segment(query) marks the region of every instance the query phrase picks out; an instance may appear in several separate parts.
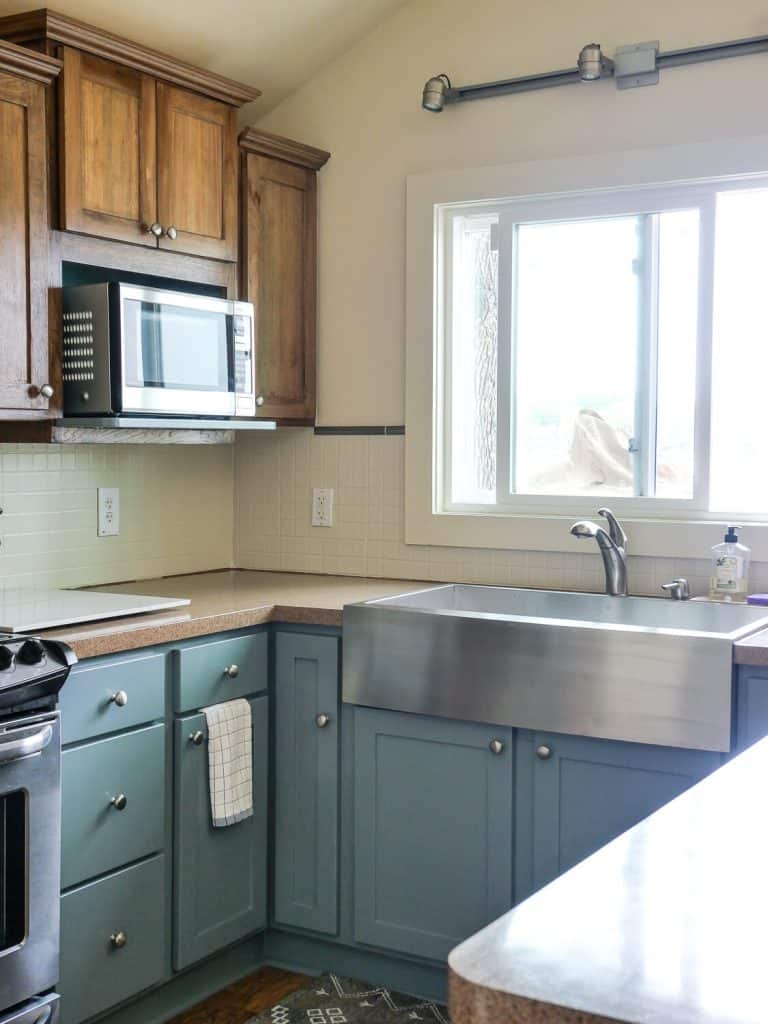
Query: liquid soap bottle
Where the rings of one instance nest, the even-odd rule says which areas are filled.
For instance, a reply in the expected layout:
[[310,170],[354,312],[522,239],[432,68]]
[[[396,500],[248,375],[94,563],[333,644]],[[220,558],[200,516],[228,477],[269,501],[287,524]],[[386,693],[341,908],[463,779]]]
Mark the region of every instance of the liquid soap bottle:
[[710,601],[745,602],[747,594],[748,579],[751,550],[739,542],[737,532],[741,527],[729,526],[723,542],[712,547],[713,563],[709,594]]

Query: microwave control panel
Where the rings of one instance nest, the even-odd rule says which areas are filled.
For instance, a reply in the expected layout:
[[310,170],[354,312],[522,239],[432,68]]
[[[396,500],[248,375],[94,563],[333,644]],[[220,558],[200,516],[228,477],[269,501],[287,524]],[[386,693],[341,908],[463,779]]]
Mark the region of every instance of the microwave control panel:
[[232,320],[234,347],[234,386],[236,410],[236,415],[241,416],[254,415],[256,410],[254,380],[253,321],[251,315],[243,315],[235,312]]

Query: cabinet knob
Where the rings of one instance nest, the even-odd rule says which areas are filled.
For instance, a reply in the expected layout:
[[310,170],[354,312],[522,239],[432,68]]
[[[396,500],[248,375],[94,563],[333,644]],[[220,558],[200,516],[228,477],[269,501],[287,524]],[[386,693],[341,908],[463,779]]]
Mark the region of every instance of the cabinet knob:
[[500,755],[504,750],[505,746],[502,740],[496,739],[492,739],[489,744],[489,748],[493,754]]
[[121,811],[125,809],[127,805],[127,797],[122,793],[111,798],[110,803],[116,810]]
[[239,666],[236,664],[231,664],[231,665],[224,667],[223,674],[230,678],[236,678],[239,674]]
[[121,708],[126,706],[128,702],[128,694],[123,690],[117,690],[109,699],[110,703],[114,703],[116,706]]
[[53,387],[47,383],[40,386],[36,385],[31,385],[29,388],[30,397],[43,397],[49,399],[53,397],[54,391]]
[[329,715],[321,713],[316,716],[315,721],[317,728],[324,728],[330,723],[331,719]]
[[536,755],[539,759],[544,760],[549,759],[552,755],[552,748],[546,745],[541,745],[536,748]]
[[170,226],[163,232],[169,239],[173,241],[177,238],[177,230],[174,226]]
[[125,947],[127,943],[127,934],[121,930],[113,933],[110,937],[110,943],[113,949],[121,949]]
[[255,404],[258,408],[259,407],[263,406],[265,401],[263,395],[258,395],[255,399]]
[[154,222],[146,228],[147,233],[152,234],[154,237],[159,238],[163,235],[163,228],[161,224]]
[[196,746],[200,746],[203,742],[205,735],[201,730],[197,730],[189,735],[190,742]]

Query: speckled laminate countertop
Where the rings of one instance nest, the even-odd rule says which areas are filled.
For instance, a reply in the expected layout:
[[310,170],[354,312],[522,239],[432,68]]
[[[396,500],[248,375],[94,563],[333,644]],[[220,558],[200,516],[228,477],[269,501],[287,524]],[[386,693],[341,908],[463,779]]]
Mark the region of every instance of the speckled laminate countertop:
[[763,1024],[768,1016],[766,997],[764,923],[768,915],[768,887],[764,881],[768,859],[768,815],[764,811],[768,769],[768,739],[760,742],[456,948],[450,956],[451,1017],[455,1024],[601,1024],[615,1021],[638,1024]]
[[763,630],[747,638],[737,642],[734,646],[734,660],[736,664],[763,666],[768,666],[768,630]]
[[82,659],[277,621],[311,625],[341,626],[343,605],[428,587],[432,584],[410,581],[240,570],[210,572],[138,581],[95,588],[101,591],[191,598],[191,605],[165,612],[102,621],[48,630],[40,635],[67,642]]

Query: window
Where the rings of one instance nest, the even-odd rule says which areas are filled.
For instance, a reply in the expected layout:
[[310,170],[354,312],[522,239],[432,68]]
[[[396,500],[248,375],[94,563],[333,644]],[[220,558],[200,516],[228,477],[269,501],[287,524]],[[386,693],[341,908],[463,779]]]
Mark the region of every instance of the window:
[[768,187],[722,180],[713,183],[617,190],[539,198],[435,206],[436,242],[435,376],[433,513],[438,514],[553,514],[609,502],[625,514],[679,518],[685,510],[700,517],[731,513],[758,516],[768,514],[768,475],[763,470],[761,411],[768,385]]

